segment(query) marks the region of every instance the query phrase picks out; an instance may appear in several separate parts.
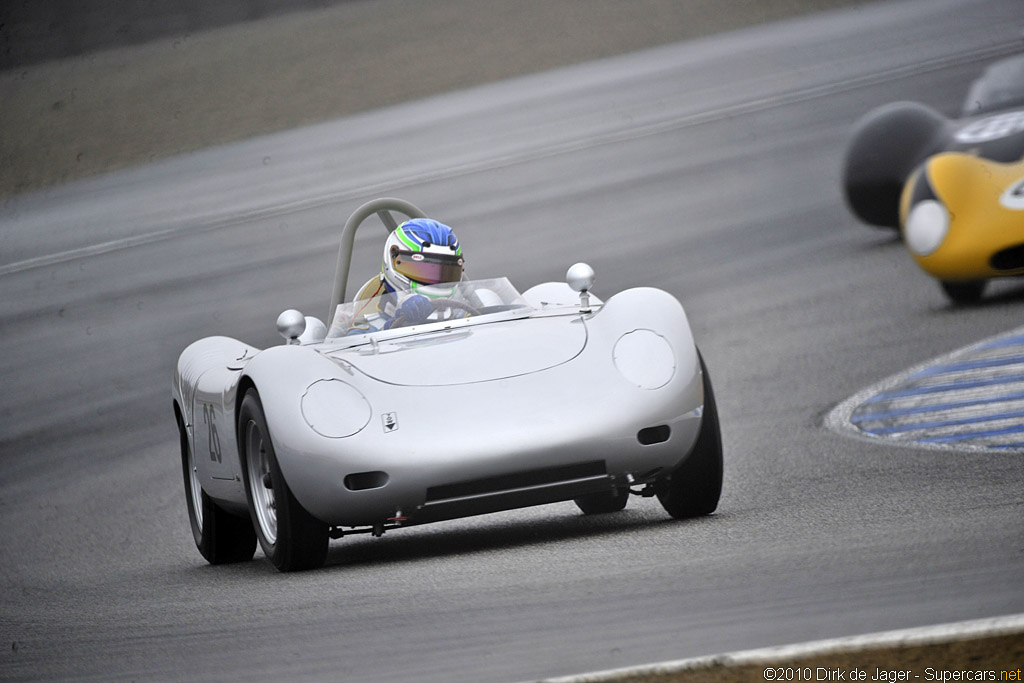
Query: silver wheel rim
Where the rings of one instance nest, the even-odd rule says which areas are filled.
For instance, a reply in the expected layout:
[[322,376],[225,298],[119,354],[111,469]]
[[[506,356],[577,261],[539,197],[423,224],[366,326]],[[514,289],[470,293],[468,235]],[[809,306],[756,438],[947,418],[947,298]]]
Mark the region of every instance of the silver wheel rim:
[[267,543],[271,545],[276,544],[277,528],[276,499],[271,486],[270,463],[263,435],[255,421],[250,420],[246,427],[246,448],[247,468],[253,508],[263,536]]
[[190,494],[195,521],[201,534],[203,529],[203,519],[202,490],[200,485],[193,451],[191,447],[188,447],[188,470]]

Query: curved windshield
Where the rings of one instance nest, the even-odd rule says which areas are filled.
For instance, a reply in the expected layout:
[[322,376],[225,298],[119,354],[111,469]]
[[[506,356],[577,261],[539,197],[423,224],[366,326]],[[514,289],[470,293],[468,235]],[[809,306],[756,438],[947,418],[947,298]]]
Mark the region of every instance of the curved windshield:
[[327,335],[329,339],[359,336],[371,333],[433,323],[453,323],[480,316],[512,312],[512,316],[532,313],[533,309],[505,277],[496,279],[469,281],[417,287],[408,291],[389,293],[382,296],[340,304],[336,309]]

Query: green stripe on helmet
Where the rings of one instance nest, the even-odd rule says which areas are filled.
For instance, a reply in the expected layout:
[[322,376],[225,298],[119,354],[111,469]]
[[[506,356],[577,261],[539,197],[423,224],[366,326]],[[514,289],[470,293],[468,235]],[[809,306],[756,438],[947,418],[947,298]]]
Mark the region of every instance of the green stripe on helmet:
[[402,226],[396,228],[395,232],[399,239],[412,251],[418,252],[422,250],[421,246],[412,241],[410,237],[405,232]]

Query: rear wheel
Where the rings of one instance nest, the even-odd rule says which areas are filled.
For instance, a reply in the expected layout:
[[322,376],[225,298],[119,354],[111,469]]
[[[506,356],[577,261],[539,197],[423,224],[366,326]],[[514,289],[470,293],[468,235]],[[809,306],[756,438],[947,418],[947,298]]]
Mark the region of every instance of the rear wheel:
[[847,205],[858,218],[868,224],[898,230],[900,225],[899,212],[900,199],[906,180],[913,170],[929,156],[942,150],[951,136],[952,127],[943,115],[927,106],[911,102],[897,102],[880,107],[868,113],[856,122],[844,156],[842,171],[842,185]]
[[198,479],[195,460],[184,424],[179,413],[177,420],[179,430],[184,486],[190,524],[196,545],[201,555],[212,565],[252,560],[256,548],[256,536],[249,518],[234,515],[217,506],[202,489]]
[[324,564],[328,546],[328,527],[308,513],[295,498],[285,480],[278,463],[259,397],[255,390],[250,390],[243,399],[239,413],[239,444],[245,469],[245,486],[253,526],[263,551],[275,567],[284,572],[316,568]]
[[583,513],[588,515],[610,513],[620,511],[625,508],[629,497],[629,488],[623,487],[614,490],[585,495],[575,499],[575,503]]
[[702,357],[698,357],[703,375],[704,405],[700,431],[692,450],[685,460],[663,480],[658,483],[657,497],[665,509],[673,518],[682,519],[712,514],[717,507],[721,492],[723,473],[723,460],[721,434],[717,408],[710,377]]

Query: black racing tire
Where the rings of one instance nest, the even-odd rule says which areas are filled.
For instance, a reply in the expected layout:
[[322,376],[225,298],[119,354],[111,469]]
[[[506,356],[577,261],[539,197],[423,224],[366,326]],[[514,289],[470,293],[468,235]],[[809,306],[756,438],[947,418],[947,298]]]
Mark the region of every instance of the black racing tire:
[[253,527],[265,555],[279,571],[288,572],[318,568],[324,564],[329,543],[328,526],[308,513],[295,498],[287,484],[278,463],[260,399],[255,389],[250,389],[243,398],[238,415],[238,441],[243,467],[243,478]]
[[611,513],[623,510],[626,506],[630,494],[627,486],[612,490],[599,492],[578,497],[574,501],[581,511],[586,515]]
[[196,546],[202,556],[211,564],[221,564],[248,561],[253,558],[257,542],[255,532],[248,516],[239,516],[226,511],[220,507],[203,491],[196,475],[196,467],[187,432],[180,414],[175,410],[179,433],[185,494],[191,529]]
[[955,282],[941,281],[940,285],[945,294],[954,304],[961,305],[968,305],[977,304],[981,300],[987,285],[987,280],[981,280],[969,282]]
[[868,225],[899,230],[899,204],[904,185],[914,169],[929,156],[942,150],[952,138],[952,125],[942,114],[922,104],[911,102],[896,102],[874,109],[857,121],[845,152],[842,169],[842,187],[847,205],[853,214]]
[[691,451],[679,466],[657,484],[657,497],[666,511],[675,519],[685,519],[712,514],[716,509],[720,498],[723,476],[723,452],[719,418],[711,380],[703,359],[698,353],[704,390],[704,405],[699,435]]

